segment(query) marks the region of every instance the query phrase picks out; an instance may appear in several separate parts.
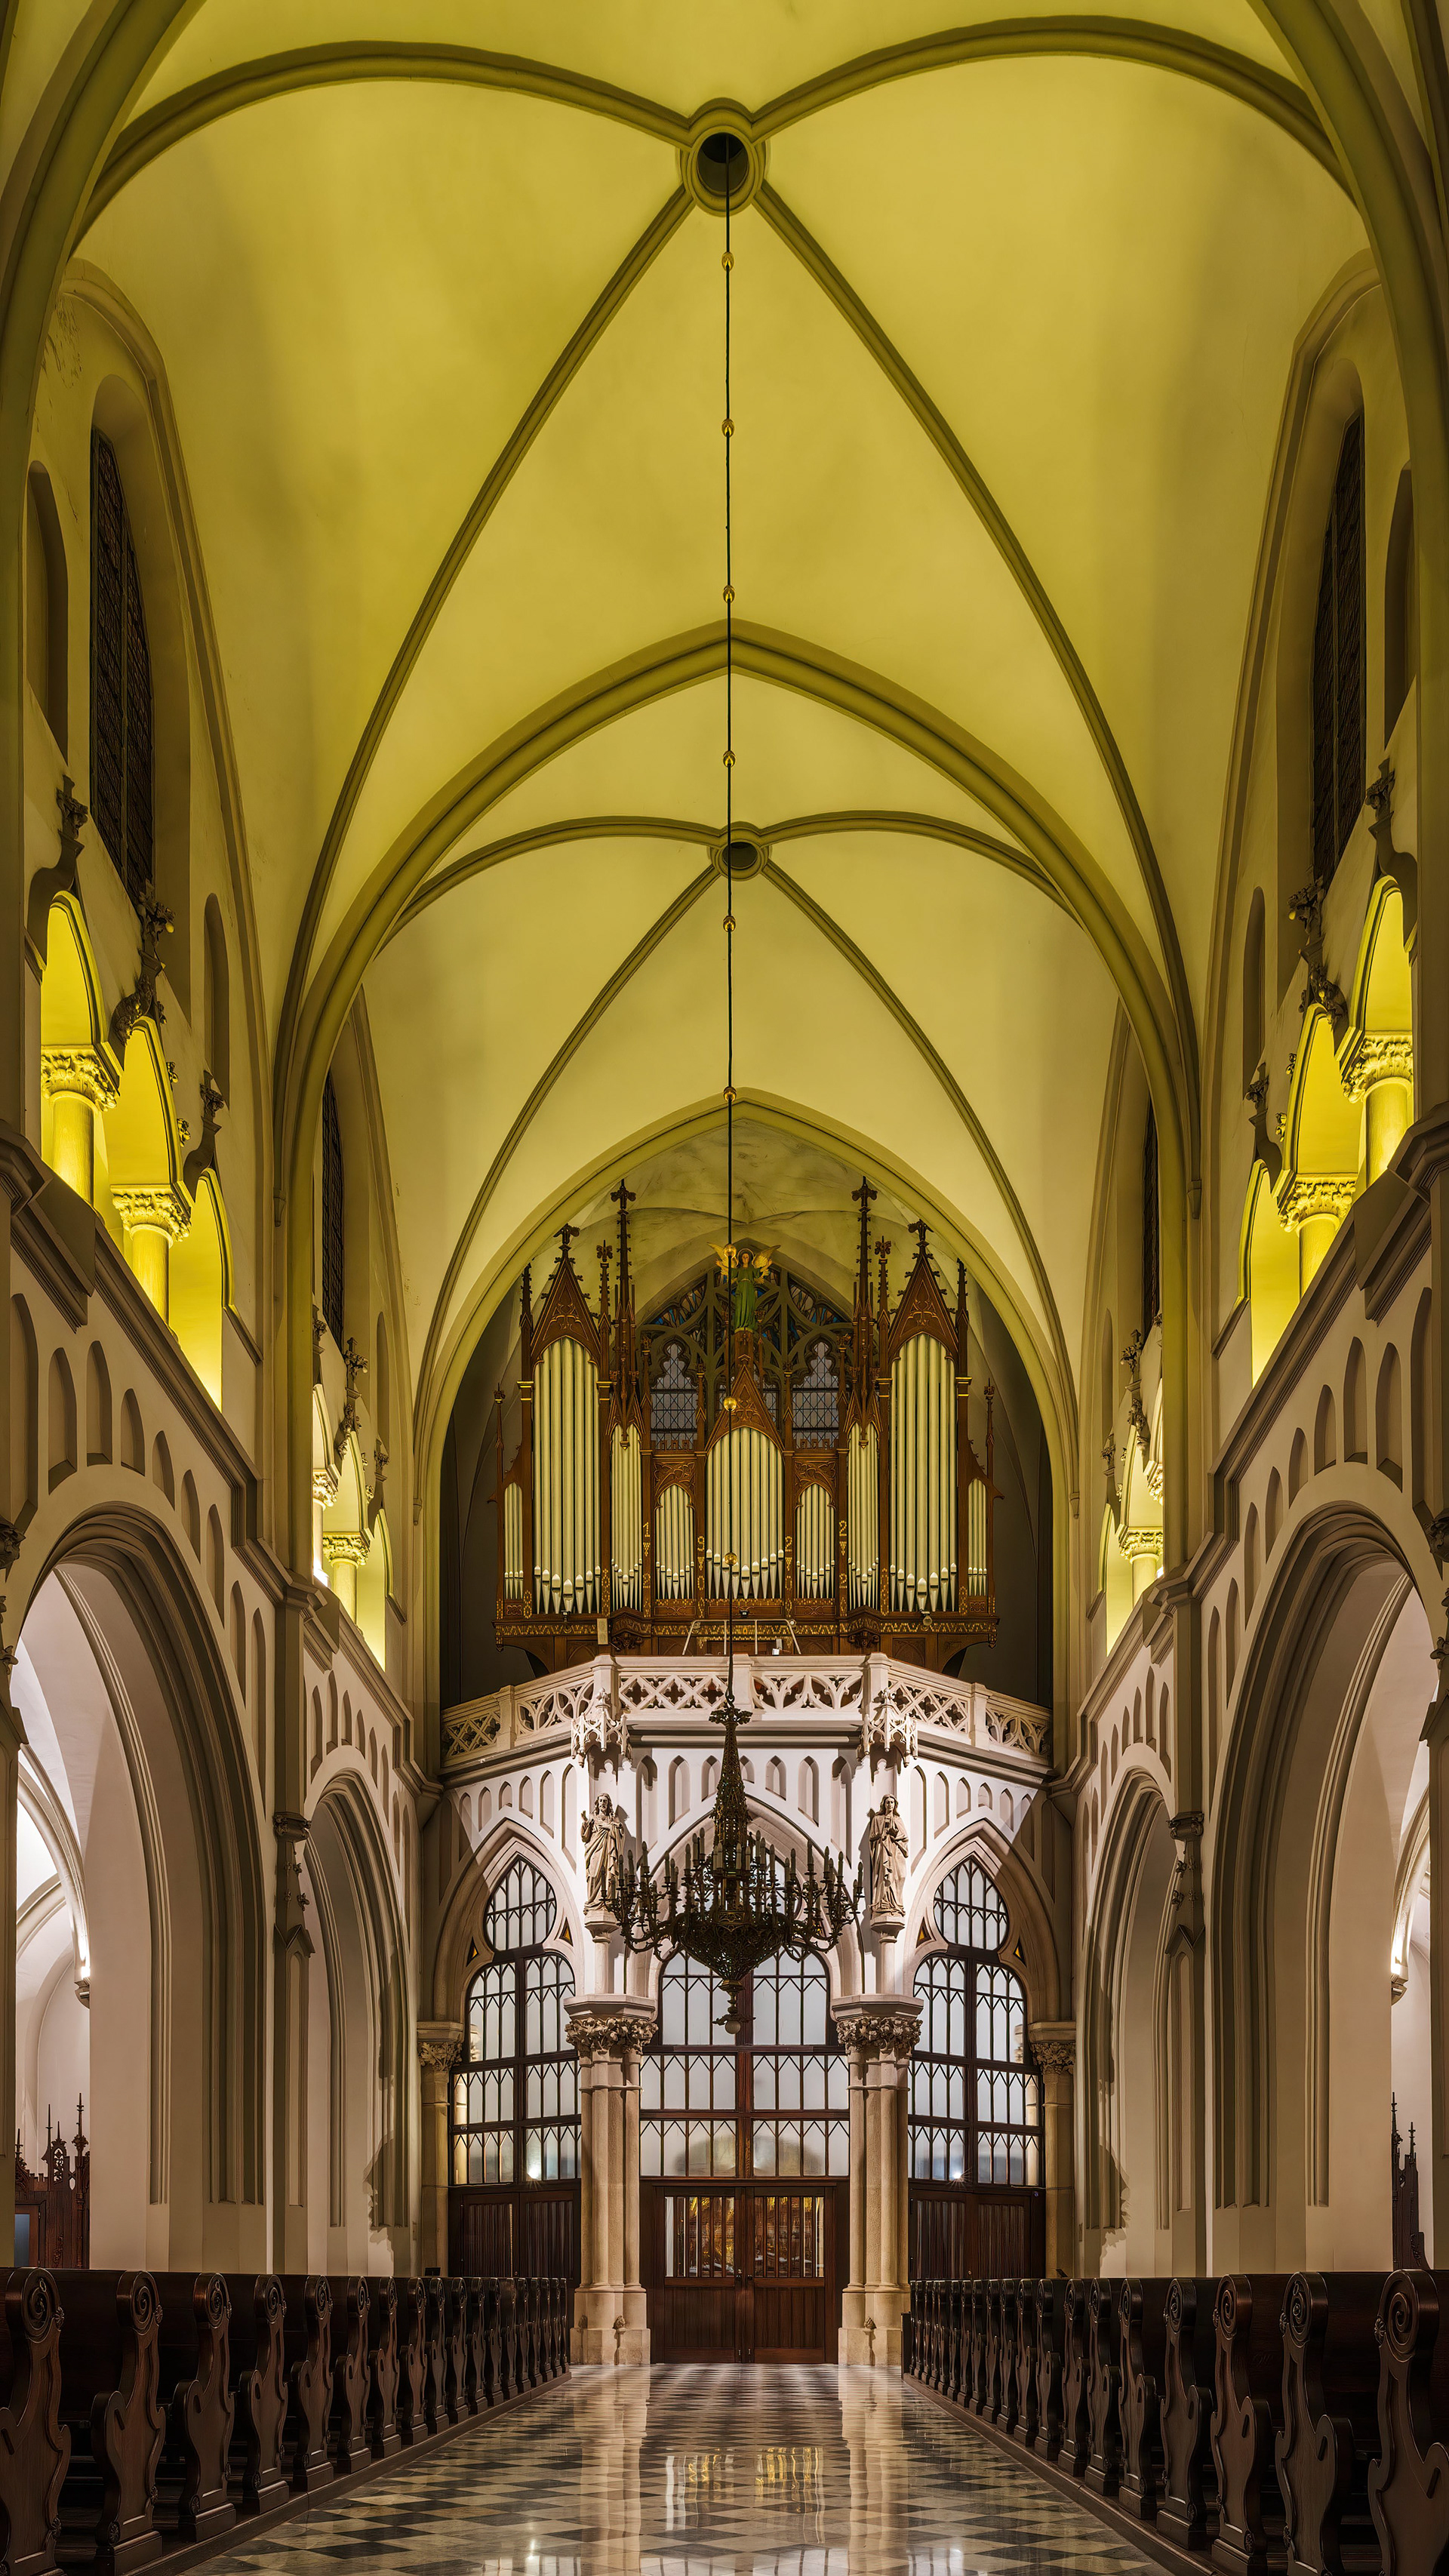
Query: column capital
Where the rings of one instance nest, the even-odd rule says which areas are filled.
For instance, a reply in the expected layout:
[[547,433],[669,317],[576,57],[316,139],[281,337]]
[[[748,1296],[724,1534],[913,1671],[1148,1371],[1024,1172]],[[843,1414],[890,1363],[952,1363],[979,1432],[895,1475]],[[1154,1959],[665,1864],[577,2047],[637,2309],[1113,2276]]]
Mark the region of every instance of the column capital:
[[1043,2071],[1051,2073],[1072,2072],[1075,2059],[1075,2024],[1070,2021],[1043,2021],[1030,2025],[1028,2034],[1031,2047]]
[[900,2059],[911,2055],[919,2032],[922,2009],[920,2002],[901,1996],[860,1996],[841,1999],[832,2006],[832,2016],[837,2030],[847,2047],[867,2057]]
[[441,2020],[437,2021],[420,2021],[417,2026],[417,2045],[420,2064],[427,2070],[448,2071],[453,2066],[462,2044],[463,2032],[461,2022]]
[[619,2058],[648,2044],[658,2023],[655,2006],[646,1999],[611,1994],[573,1999],[564,2006],[570,2038],[580,2058]]

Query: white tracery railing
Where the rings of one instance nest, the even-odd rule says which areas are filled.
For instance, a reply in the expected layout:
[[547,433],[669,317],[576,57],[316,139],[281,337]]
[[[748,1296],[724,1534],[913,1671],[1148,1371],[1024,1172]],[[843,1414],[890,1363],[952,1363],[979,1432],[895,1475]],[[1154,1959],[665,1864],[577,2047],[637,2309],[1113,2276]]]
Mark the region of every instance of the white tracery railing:
[[[945,1678],[884,1656],[817,1658],[738,1655],[735,1660],[736,1700],[747,1714],[844,1720],[862,1731],[862,1747],[912,1759],[923,1731],[964,1745],[1014,1754],[1044,1771],[1050,1760],[1051,1716],[1047,1709],[997,1693],[982,1683]],[[713,1716],[724,1698],[726,1670],[724,1658],[603,1655],[592,1662],[443,1711],[443,1770],[458,1770],[504,1751],[555,1742],[560,1735],[587,1742],[596,1736],[606,1711],[622,1744],[630,1730],[645,1739],[650,1717]]]

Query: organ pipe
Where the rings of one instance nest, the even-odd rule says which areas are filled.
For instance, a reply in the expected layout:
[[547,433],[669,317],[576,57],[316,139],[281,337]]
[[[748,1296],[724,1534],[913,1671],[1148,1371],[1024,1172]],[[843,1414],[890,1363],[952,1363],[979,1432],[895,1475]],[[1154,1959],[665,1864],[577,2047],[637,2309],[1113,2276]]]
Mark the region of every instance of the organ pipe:
[[611,1446],[611,1513],[612,1607],[617,1610],[643,1610],[642,1482],[639,1431],[632,1423],[625,1432],[614,1429]]
[[830,1599],[834,1593],[835,1516],[828,1491],[820,1484],[812,1484],[800,1496],[796,1511],[795,1586],[797,1596],[807,1599]]
[[598,1376],[593,1361],[578,1342],[562,1336],[550,1344],[537,1363],[534,1379],[534,1531],[536,1607],[544,1615],[572,1616],[597,1613],[600,1597],[598,1482]]
[[957,1581],[956,1440],[956,1374],[953,1356],[933,1334],[917,1333],[896,1353],[891,1375],[890,1597],[892,1610],[932,1614],[955,1609]]
[[[778,1446],[761,1429],[748,1425],[732,1428],[709,1452],[707,1500],[707,1556],[711,1590],[715,1598],[778,1599],[782,1588],[782,1459]],[[733,1553],[734,1567],[726,1562]]]
[[850,1428],[847,1461],[847,1529],[848,1605],[851,1610],[874,1610],[878,1605],[879,1479],[877,1432],[873,1422],[863,1429],[857,1423]]
[[693,1500],[688,1488],[673,1483],[660,1495],[655,1516],[655,1582],[657,1598],[664,1601],[691,1599],[695,1590]]

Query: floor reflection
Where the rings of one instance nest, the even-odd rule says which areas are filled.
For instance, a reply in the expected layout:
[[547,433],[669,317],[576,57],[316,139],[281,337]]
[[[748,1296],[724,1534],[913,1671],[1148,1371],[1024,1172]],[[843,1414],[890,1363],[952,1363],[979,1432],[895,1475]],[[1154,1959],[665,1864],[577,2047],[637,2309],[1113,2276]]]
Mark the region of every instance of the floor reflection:
[[858,2368],[677,2368],[579,2373],[493,2425],[486,2422],[400,2474],[319,2500],[312,2512],[214,2563],[222,2570],[280,2568],[284,2576],[363,2576],[368,2568],[428,2571],[428,2576],[999,2576],[1127,2576],[1148,2562],[911,2384]]

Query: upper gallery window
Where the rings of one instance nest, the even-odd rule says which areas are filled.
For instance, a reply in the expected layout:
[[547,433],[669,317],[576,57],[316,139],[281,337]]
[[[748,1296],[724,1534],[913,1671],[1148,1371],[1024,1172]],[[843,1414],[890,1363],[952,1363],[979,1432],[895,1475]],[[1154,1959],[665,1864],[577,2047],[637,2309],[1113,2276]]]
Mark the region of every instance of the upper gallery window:
[[1346,845],[1365,796],[1365,620],[1363,420],[1357,415],[1344,433],[1324,539],[1313,641],[1312,698],[1312,851],[1314,875],[1321,886],[1329,884]]
[[96,825],[136,907],[154,883],[154,703],[151,665],[139,571],[115,450],[99,428],[92,431],[91,732],[90,806]]

